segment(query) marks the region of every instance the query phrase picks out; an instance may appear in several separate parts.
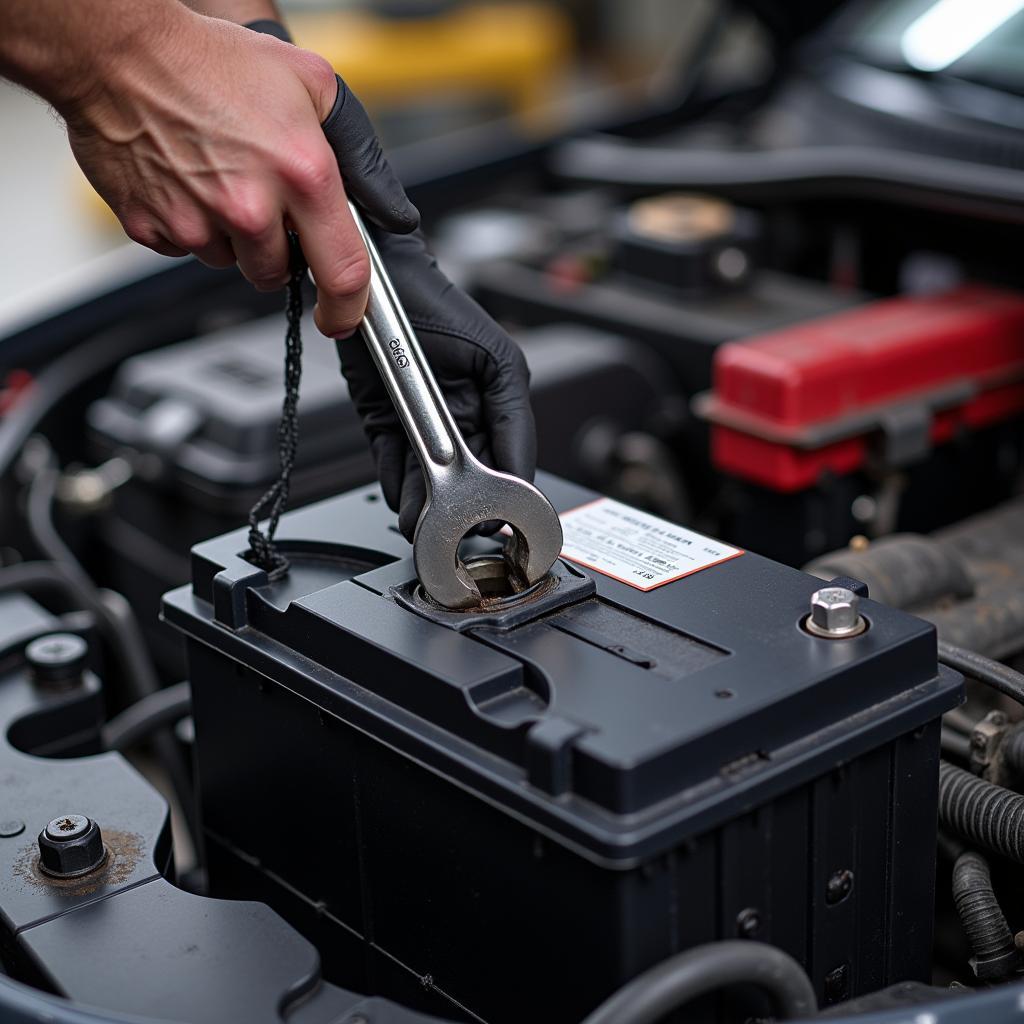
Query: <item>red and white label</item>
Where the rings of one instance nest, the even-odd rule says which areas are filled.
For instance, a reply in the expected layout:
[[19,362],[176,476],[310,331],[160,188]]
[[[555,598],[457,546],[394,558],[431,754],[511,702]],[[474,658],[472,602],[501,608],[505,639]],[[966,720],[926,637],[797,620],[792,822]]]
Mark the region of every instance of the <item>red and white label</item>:
[[601,498],[560,515],[564,537],[562,557],[646,592],[732,559],[745,552],[609,498]]

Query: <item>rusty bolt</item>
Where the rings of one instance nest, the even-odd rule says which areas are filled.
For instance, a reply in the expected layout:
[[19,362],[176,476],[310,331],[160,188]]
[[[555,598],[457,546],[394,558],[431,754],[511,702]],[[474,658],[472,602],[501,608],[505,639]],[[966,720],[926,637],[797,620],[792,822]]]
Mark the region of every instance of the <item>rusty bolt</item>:
[[95,821],[82,815],[70,814],[53,819],[38,836],[40,867],[44,873],[59,878],[74,878],[94,871],[105,863],[107,855],[100,830]]

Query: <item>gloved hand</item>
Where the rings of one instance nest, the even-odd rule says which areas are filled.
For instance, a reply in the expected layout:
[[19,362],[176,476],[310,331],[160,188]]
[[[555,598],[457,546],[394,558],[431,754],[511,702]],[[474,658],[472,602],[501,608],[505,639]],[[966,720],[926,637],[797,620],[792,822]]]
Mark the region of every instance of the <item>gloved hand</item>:
[[[370,226],[375,241],[452,414],[471,451],[487,465],[532,481],[536,465],[536,435],[528,388],[529,374],[522,352],[514,342],[470,297],[453,285],[439,269],[420,232],[399,236]],[[425,500],[424,476],[377,369],[361,337],[337,342],[344,376],[368,436],[386,502],[399,516],[399,530],[410,541]]]
[[[428,251],[422,234],[392,234],[412,230],[419,217],[384,157],[377,136],[361,104],[339,77],[337,99],[321,127],[337,158],[346,191],[367,216],[371,232],[455,420],[472,452],[488,465],[532,481],[536,464],[535,426],[528,393],[529,375],[522,353],[512,340],[472,299],[447,280]],[[338,340],[338,351],[353,402],[364,423],[387,505],[399,515],[399,529],[411,541],[425,500],[425,479],[378,371],[360,337]],[[287,31],[273,21],[257,21],[248,27],[288,41]]]

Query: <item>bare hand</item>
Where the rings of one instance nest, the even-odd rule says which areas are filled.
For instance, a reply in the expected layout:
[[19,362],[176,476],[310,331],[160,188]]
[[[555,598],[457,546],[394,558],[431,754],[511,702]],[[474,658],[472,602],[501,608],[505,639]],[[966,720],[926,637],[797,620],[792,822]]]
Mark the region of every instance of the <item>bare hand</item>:
[[[259,290],[282,288],[290,274],[286,228],[297,231],[318,289],[317,325],[327,336],[346,336],[357,326],[365,308],[369,270],[366,252],[349,212],[338,164],[319,127],[335,103],[336,79],[330,64],[319,56],[221,20],[204,17],[183,8],[121,59],[107,64],[100,78],[74,103],[63,109],[74,154],[95,188],[115,212],[130,238],[166,255],[193,253],[209,267],[237,266]],[[412,206],[396,211],[390,230],[409,231],[417,225]]]

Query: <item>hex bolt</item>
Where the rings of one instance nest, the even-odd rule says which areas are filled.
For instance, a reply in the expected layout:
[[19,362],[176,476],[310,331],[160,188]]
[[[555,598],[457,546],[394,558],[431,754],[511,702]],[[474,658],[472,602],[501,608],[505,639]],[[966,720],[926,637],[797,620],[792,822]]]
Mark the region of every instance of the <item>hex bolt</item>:
[[816,636],[832,639],[841,639],[856,636],[864,632],[868,625],[859,612],[859,597],[851,590],[841,587],[827,587],[818,590],[811,597],[810,613],[804,621],[804,626],[807,631]]
[[71,814],[52,819],[38,837],[40,868],[44,873],[56,878],[74,878],[94,871],[106,862],[107,854],[100,829],[95,821],[82,815]]
[[28,644],[25,650],[25,656],[32,673],[34,682],[43,689],[60,691],[73,689],[81,683],[89,652],[88,643],[81,637],[72,633],[54,633],[39,637]]

